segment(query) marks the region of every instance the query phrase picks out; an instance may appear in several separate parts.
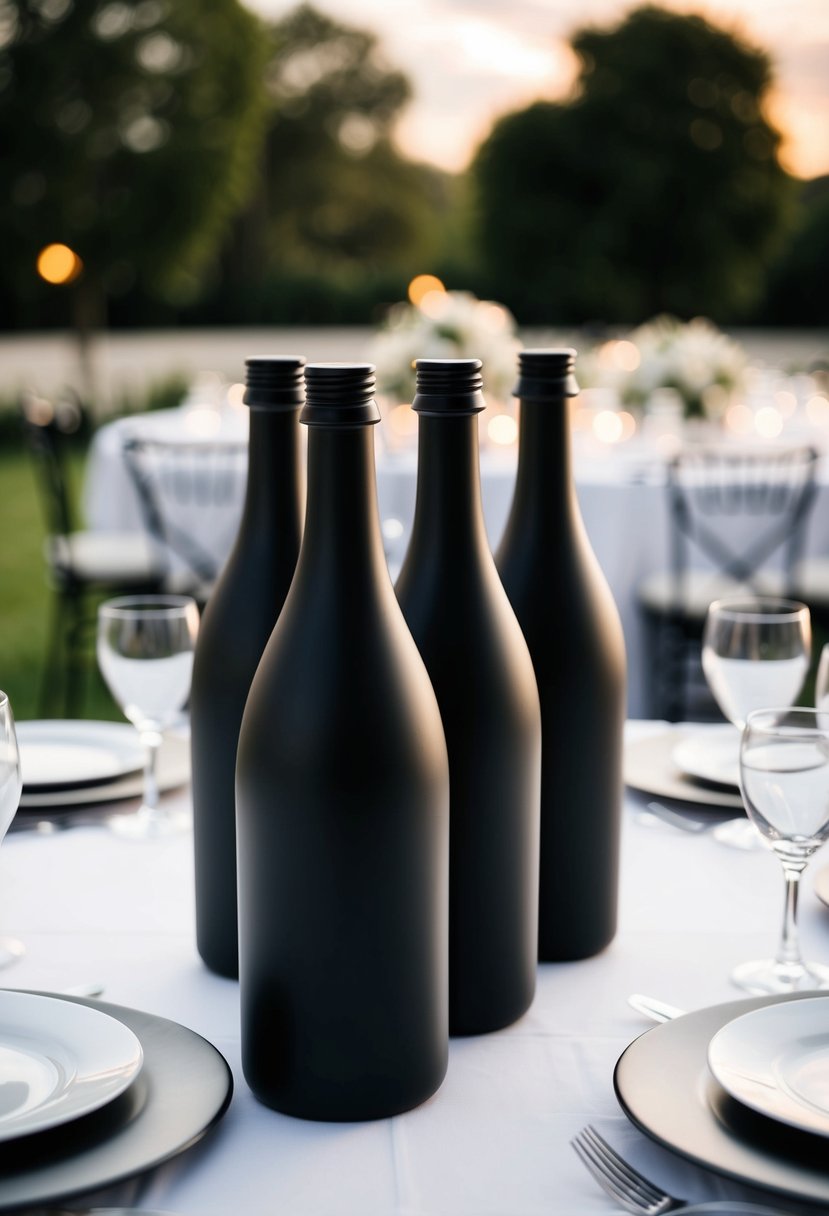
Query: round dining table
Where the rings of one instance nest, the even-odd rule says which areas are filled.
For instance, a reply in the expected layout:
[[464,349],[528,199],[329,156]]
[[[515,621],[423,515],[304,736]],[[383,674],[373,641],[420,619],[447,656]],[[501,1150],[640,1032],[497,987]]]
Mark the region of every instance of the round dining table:
[[[313,1123],[284,1116],[258,1104],[245,1083],[240,1061],[239,986],[206,970],[195,949],[192,833],[136,841],[114,834],[105,824],[110,808],[68,810],[51,830],[43,813],[21,810],[0,851],[0,930],[24,941],[26,956],[2,973],[5,986],[45,991],[98,980],[106,1002],[170,1019],[202,1035],[224,1055],[233,1073],[234,1091],[228,1111],[200,1142],[144,1175],[92,1196],[76,1197],[66,1206],[83,1208],[115,1203],[185,1216],[274,1216],[609,1216],[620,1211],[588,1175],[568,1142],[590,1122],[662,1187],[689,1200],[748,1195],[746,1188],[682,1159],[643,1136],[622,1115],[613,1090],[613,1068],[622,1051],[650,1025],[626,1001],[637,990],[690,1011],[741,996],[728,980],[734,964],[765,954],[775,943],[782,890],[778,861],[766,850],[740,851],[720,845],[708,831],[687,833],[644,812],[646,796],[627,791],[624,802],[618,936],[604,953],[585,961],[539,965],[535,1002],[516,1024],[494,1034],[452,1040],[446,1079],[425,1104],[398,1117],[360,1124]],[[825,862],[818,853],[805,880],[800,920],[806,955],[829,962],[829,909],[817,900],[812,886]],[[664,724],[628,723],[630,740],[665,735]],[[190,809],[187,786],[165,796],[170,808]],[[4,1201],[4,1180],[0,1174],[0,1211]]]
[[[665,461],[657,446],[642,438],[623,444],[587,443],[578,435],[574,444],[574,468],[577,495],[587,534],[619,609],[628,657],[628,715],[639,718],[648,716],[645,639],[636,590],[647,576],[669,565],[670,524]],[[83,502],[88,525],[95,530],[120,531],[146,526],[139,499],[124,460],[124,443],[132,436],[172,443],[238,444],[247,438],[247,407],[236,405],[219,409],[198,405],[126,417],[101,426],[93,437],[86,469]],[[376,448],[378,498],[390,571],[394,577],[403,559],[413,519],[416,493],[417,459],[414,441],[390,443],[385,437],[385,424],[381,424]],[[503,531],[512,498],[516,467],[516,449],[488,444],[481,450],[481,481],[484,513],[490,542],[495,548]],[[815,505],[806,530],[805,556],[829,556],[829,482],[820,468]],[[200,546],[221,545],[217,559],[224,560],[241,510],[241,482],[238,496],[227,504],[228,517],[220,530],[207,515],[201,523],[204,534],[197,537]],[[199,527],[198,517],[189,516],[188,526]]]

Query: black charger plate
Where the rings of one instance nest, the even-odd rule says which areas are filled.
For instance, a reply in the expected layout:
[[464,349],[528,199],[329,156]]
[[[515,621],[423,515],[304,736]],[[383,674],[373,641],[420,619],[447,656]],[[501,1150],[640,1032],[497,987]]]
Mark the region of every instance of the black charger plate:
[[64,1200],[89,1191],[116,1184],[172,1158],[199,1140],[222,1116],[230,1103],[233,1086],[231,1070],[224,1058],[212,1044],[194,1032],[168,1019],[105,1002],[59,997],[106,1012],[130,1028],[140,1040],[145,1055],[141,1072],[126,1092],[103,1108],[56,1128],[4,1143],[0,1148],[0,1211]]
[[689,1013],[649,1030],[630,1045],[618,1060],[613,1078],[618,1101],[631,1121],[654,1140],[697,1164],[738,1181],[829,1209],[829,1145],[824,1137],[799,1131],[753,1112],[729,1096],[713,1078],[707,1064],[708,1044],[715,1033],[730,1021],[750,1011],[771,1004],[814,997],[814,991],[792,996],[743,999]]

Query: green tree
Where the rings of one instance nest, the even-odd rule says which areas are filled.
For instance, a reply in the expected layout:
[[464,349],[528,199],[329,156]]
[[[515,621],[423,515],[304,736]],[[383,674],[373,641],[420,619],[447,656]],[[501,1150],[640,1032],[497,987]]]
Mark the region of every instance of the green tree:
[[758,320],[764,324],[815,326],[829,325],[829,176],[825,175],[800,185],[795,223],[791,238],[772,268],[769,280],[768,296],[758,314]]
[[5,268],[20,298],[56,289],[38,285],[35,270],[39,249],[55,241],[68,245],[83,261],[83,271],[72,286],[75,322],[82,334],[104,322],[106,299],[135,285],[164,299],[184,300],[196,291],[199,276],[233,214],[246,200],[262,134],[264,114],[262,26],[237,0],[0,0],[0,140],[4,161],[0,208]]
[[574,96],[567,104],[538,103],[498,121],[471,165],[478,206],[480,256],[490,280],[490,291],[510,305],[522,321],[639,321],[662,311],[686,317],[702,312],[722,322],[744,316],[761,294],[767,269],[786,227],[791,183],[778,160],[780,138],[763,109],[772,78],[769,56],[698,16],[682,16],[648,5],[635,10],[612,29],[581,29],[571,42],[581,64]]
[[441,172],[406,160],[393,144],[393,124],[412,93],[407,77],[386,63],[374,33],[342,24],[303,3],[271,27],[265,82],[270,103],[259,191],[235,226],[234,237],[223,259],[222,282],[240,302],[240,309],[262,307],[256,293],[306,289],[311,320],[323,294],[333,300],[339,292],[358,291],[368,277],[388,279],[412,269],[421,271],[438,246],[440,214],[450,205],[447,185]]

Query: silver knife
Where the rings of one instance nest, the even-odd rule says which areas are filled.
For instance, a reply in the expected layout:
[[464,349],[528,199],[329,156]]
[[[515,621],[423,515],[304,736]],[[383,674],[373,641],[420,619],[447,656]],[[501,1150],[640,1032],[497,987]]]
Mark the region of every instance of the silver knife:
[[654,1021],[659,1023],[672,1020],[683,1015],[685,1011],[666,1002],[634,992],[628,998],[628,1003],[633,1009]]

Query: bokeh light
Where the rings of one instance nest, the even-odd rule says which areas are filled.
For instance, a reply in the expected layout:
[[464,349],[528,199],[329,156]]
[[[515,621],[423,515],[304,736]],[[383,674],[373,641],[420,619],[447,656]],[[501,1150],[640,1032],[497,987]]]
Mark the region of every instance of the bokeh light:
[[391,541],[395,541],[400,539],[404,535],[405,529],[403,522],[399,519],[394,517],[389,517],[382,521],[381,529],[384,539]]
[[621,443],[627,441],[634,435],[637,428],[636,418],[633,414],[627,411],[620,411],[618,415],[622,429],[620,439]]
[[615,343],[614,356],[614,362],[616,366],[626,371],[634,371],[639,367],[641,360],[640,354],[637,347],[633,342],[626,340],[620,340]]
[[592,407],[581,405],[574,405],[571,412],[571,423],[574,430],[579,431],[590,431],[592,428],[595,412]]
[[598,353],[599,361],[603,366],[615,368],[624,371],[634,371],[640,366],[641,356],[637,347],[633,342],[626,339],[608,341],[601,346]]
[[496,414],[489,421],[487,425],[487,436],[494,443],[501,446],[509,446],[514,444],[518,437],[518,425],[515,418],[507,414]]
[[388,424],[391,430],[400,438],[407,438],[416,434],[418,429],[417,416],[408,404],[401,404],[394,407],[388,415]]
[[217,434],[221,426],[221,418],[217,411],[209,407],[195,406],[187,411],[185,419],[185,425],[188,431],[200,438],[210,438]]
[[477,306],[477,314],[494,330],[508,330],[510,325],[510,316],[507,310],[501,305],[488,301],[480,301]]
[[234,409],[239,409],[246,408],[245,403],[245,395],[246,387],[244,383],[237,382],[231,384],[227,391],[227,401],[230,407]]
[[749,406],[741,402],[734,402],[725,412],[724,419],[726,427],[736,435],[749,435],[754,429],[754,414]]
[[56,285],[68,284],[77,278],[83,269],[83,263],[81,259],[71,248],[61,243],[53,243],[44,247],[40,252],[37,259],[37,272],[46,282]]
[[783,430],[783,419],[779,411],[772,406],[767,406],[758,410],[754,420],[757,433],[765,438],[776,438]]
[[829,427],[829,399],[818,393],[807,401],[806,409],[807,415],[812,424],[821,427]]
[[448,315],[452,309],[452,301],[449,293],[442,290],[431,290],[422,295],[419,306],[419,311],[432,320],[440,320]]
[[624,427],[619,413],[609,410],[603,410],[596,414],[593,423],[593,430],[596,437],[602,442],[611,444],[618,443],[622,439]]
[[432,274],[419,274],[412,279],[408,287],[408,298],[415,307],[421,307],[425,297],[431,293],[445,294],[445,287],[441,280]]

